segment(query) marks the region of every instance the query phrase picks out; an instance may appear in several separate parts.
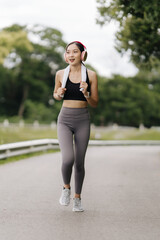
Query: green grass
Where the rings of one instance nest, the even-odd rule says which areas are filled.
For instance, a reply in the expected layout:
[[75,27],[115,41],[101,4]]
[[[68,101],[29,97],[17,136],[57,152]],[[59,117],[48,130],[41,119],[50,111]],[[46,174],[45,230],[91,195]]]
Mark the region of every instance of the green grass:
[[[150,129],[146,129],[126,128],[117,128],[117,129],[101,127],[91,128],[91,135],[90,139],[109,140],[160,140],[160,130],[152,128]],[[8,128],[0,127],[0,144],[22,141],[38,139],[51,138],[57,138],[57,131],[56,129],[52,129],[48,126],[47,128],[39,128],[27,127],[21,128],[17,127],[10,127]],[[20,160],[26,158],[39,155],[50,152],[54,152],[58,150],[48,150],[50,151],[32,153],[9,158],[8,159],[0,160],[0,164],[3,164]]]
[[119,128],[121,129],[113,130],[105,129],[101,129],[93,130],[91,133],[91,139],[95,139],[97,134],[98,135],[99,135],[97,139],[104,140],[160,140],[160,132],[159,130],[151,129],[143,129],[143,130],[131,128],[125,129],[125,128],[123,129]]
[[7,143],[23,141],[30,140],[46,138],[57,138],[57,134],[56,130],[54,130],[50,128],[49,127],[45,129],[46,128],[39,128],[35,129],[31,127],[26,127],[22,128],[16,127],[2,128],[1,126],[0,131],[0,144],[4,144]]
[[[0,127],[0,144],[4,144],[9,143],[23,141],[38,139],[49,138],[57,138],[57,131],[50,128],[44,128],[38,129],[40,128],[35,129],[31,127],[26,127],[22,128],[16,127],[12,127],[6,128]],[[33,153],[31,153],[23,155],[12,157],[6,159],[0,160],[0,164],[4,164],[17,161],[22,159],[30,157],[58,151],[59,150],[46,150],[48,151],[44,151]]]
[[[160,140],[160,130],[152,128],[150,129],[146,129],[126,128],[121,128],[115,129],[102,127],[102,128],[98,127],[96,128],[92,128],[91,130],[91,134],[90,138],[94,140],[94,139],[107,140]],[[0,144],[30,140],[38,139],[51,138],[57,138],[57,130],[55,129],[51,129],[50,127],[46,128],[37,128],[35,129],[31,127],[26,127],[22,128],[16,127],[12,127],[6,128],[0,127]]]

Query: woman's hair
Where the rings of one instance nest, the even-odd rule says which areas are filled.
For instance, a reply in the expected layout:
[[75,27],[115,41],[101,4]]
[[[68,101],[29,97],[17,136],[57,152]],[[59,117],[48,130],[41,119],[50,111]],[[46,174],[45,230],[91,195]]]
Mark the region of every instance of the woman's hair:
[[78,47],[81,52],[83,52],[85,49],[84,45],[77,41],[74,41],[70,43],[66,46],[66,52],[68,48],[68,47],[73,44],[74,44]]

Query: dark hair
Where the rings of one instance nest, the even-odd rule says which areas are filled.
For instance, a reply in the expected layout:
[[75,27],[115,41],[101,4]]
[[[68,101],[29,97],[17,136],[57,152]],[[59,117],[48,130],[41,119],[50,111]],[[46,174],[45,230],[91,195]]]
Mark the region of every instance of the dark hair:
[[66,46],[66,50],[67,52],[67,48],[71,45],[74,44],[78,47],[81,52],[83,52],[85,49],[83,45],[79,42],[75,41],[74,41],[70,43]]

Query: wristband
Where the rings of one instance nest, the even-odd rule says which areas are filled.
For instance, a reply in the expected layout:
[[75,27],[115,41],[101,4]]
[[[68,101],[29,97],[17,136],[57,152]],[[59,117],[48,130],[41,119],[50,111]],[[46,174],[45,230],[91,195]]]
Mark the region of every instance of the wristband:
[[58,95],[58,93],[56,93],[57,97],[58,97],[62,98],[63,96],[62,95]]
[[85,94],[84,97],[86,98],[90,98],[90,93],[88,91],[86,96]]

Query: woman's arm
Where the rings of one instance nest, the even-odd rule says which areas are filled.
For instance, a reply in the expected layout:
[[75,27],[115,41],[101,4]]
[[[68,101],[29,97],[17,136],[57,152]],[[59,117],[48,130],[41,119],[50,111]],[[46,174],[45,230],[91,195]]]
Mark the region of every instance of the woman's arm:
[[61,81],[63,72],[63,70],[61,70],[57,72],[55,78],[55,86],[53,94],[53,96],[55,99],[60,101],[62,99],[61,95],[65,95],[64,94],[66,90],[66,88],[62,88],[61,85],[62,85]]
[[90,96],[86,95],[88,94],[87,91],[88,84],[84,82],[85,83],[81,83],[82,86],[80,87],[84,88],[84,89],[83,93],[86,98],[86,99],[90,106],[91,105],[93,107],[97,107],[98,103],[98,82],[96,73],[94,71],[88,70],[88,74],[90,83],[90,90],[91,94]]

